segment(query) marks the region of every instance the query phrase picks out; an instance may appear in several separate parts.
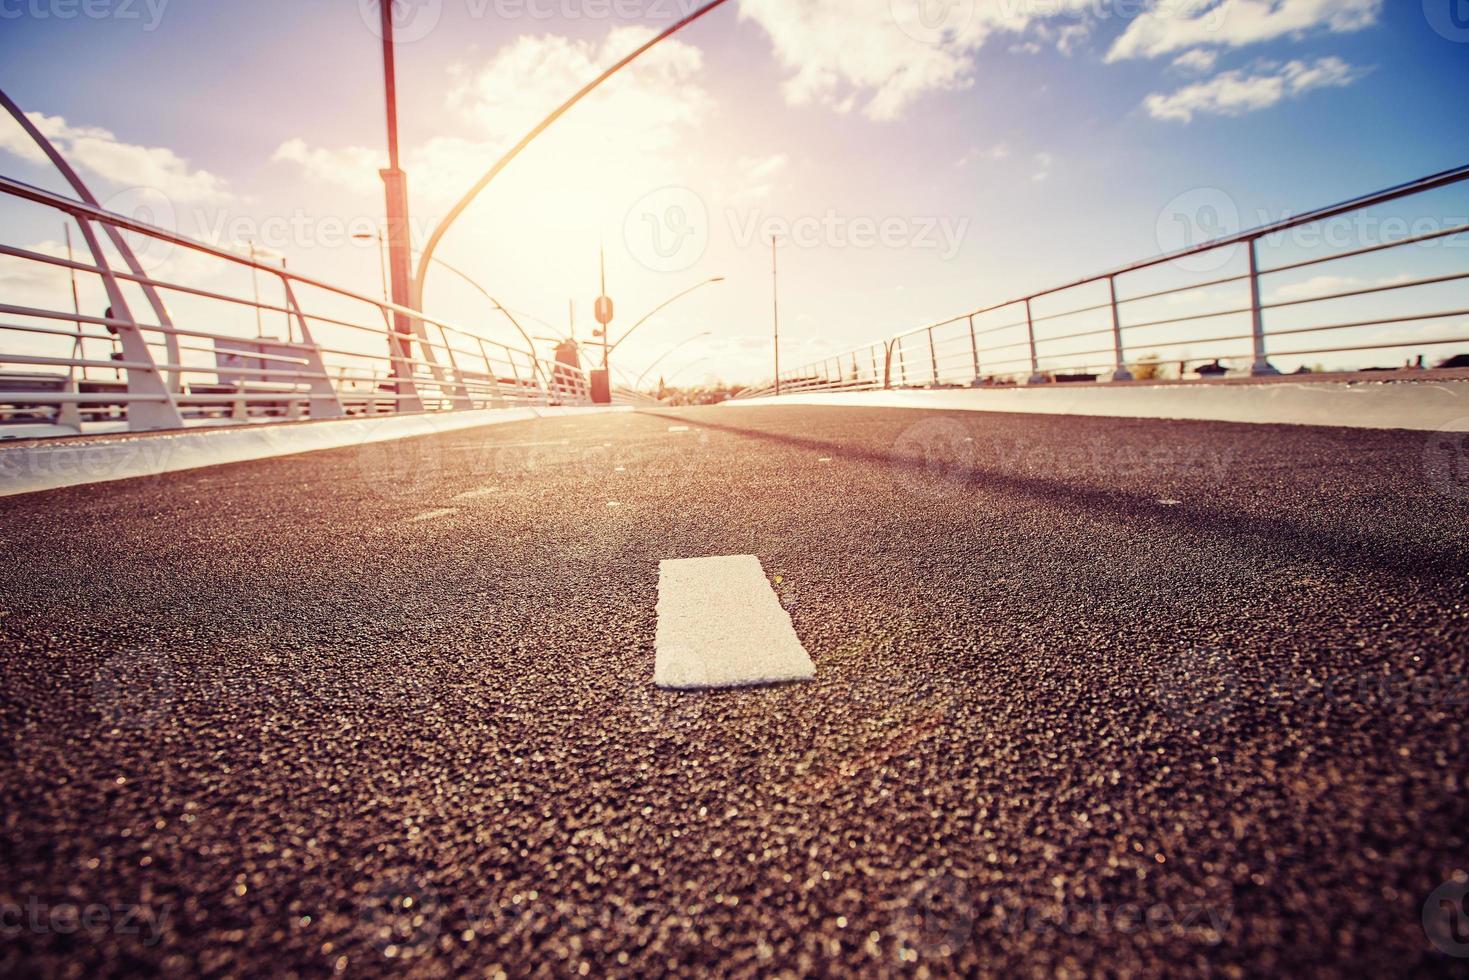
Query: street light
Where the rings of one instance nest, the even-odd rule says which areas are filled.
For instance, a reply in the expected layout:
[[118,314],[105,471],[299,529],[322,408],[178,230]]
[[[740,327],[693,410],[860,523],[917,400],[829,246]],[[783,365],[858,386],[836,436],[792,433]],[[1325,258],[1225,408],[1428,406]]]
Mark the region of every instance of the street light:
[[[538,360],[535,356],[535,348],[534,341],[508,309],[492,296],[479,284],[465,273],[436,256],[432,261],[460,278],[490,302],[493,307],[508,319],[526,342],[528,350],[532,357],[536,372],[541,374]],[[359,232],[353,234],[352,238],[359,241],[376,240],[379,245],[379,251],[382,256],[384,240],[379,232]],[[386,301],[386,277],[384,287]]]
[[383,237],[379,232],[361,232],[353,233],[351,237],[356,241],[373,241],[377,242],[380,261],[380,269],[384,303],[389,303],[388,282],[388,268],[386,248],[386,243]]
[[689,369],[699,365],[709,360],[707,356],[695,360],[684,365],[678,369],[671,375],[668,376],[667,381],[671,381]]
[[604,345],[604,368],[610,353],[628,339],[636,329],[659,312],[679,299],[707,285],[725,281],[725,276],[716,276],[698,283],[676,294],[657,306],[632,325],[617,342],[608,346]]
[[[263,257],[273,259],[279,259],[283,269],[286,268],[286,257],[264,248],[257,247],[253,239],[245,238],[244,242],[251,262],[251,276],[257,331],[257,339],[263,339],[264,335],[258,274],[259,259]],[[286,314],[287,328],[287,337],[291,336],[289,314]]]
[[698,339],[712,335],[712,331],[707,330],[684,340],[670,348],[648,365],[631,386],[636,390],[649,372],[661,362],[676,351]]
[[[494,164],[453,208],[444,216],[428,239],[411,282],[413,308],[422,312],[424,287],[430,262],[439,243],[448,229],[483,190],[517,155],[566,112],[605,81],[651,48],[723,4],[728,0],[711,0],[703,6],[689,13],[612,65],[555,109]],[[391,17],[384,17],[385,31],[391,30]],[[406,225],[406,198],[403,205]],[[390,54],[390,44],[384,48]]]
[[[391,298],[396,307],[416,307],[411,256],[407,177],[400,165],[398,121],[396,98],[395,44],[392,0],[379,0],[389,167],[378,171],[384,184],[391,276]],[[414,323],[404,314],[395,312],[389,342],[393,374],[398,375],[401,365],[412,357],[411,339]],[[426,355],[432,361],[432,349],[425,347]]]

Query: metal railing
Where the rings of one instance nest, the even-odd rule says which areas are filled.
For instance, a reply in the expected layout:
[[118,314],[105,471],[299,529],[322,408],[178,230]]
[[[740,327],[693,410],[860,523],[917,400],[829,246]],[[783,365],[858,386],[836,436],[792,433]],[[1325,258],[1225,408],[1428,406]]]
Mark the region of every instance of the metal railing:
[[[61,435],[85,431],[144,430],[293,418],[331,418],[368,414],[453,411],[522,405],[587,404],[591,390],[584,371],[502,343],[480,333],[1,176],[0,195],[22,206],[44,209],[78,230],[88,260],[0,242],[0,377],[0,436]],[[212,279],[193,274],[193,284],[140,270],[130,253],[122,263],[104,249],[100,231],[115,244],[122,233],[143,246],[165,249],[196,264],[209,263]],[[259,300],[258,284],[249,297],[212,284],[218,276],[243,273],[263,280],[279,302]],[[85,312],[80,295],[96,296],[100,285],[106,310]],[[284,325],[283,336],[264,336],[265,321]],[[15,296],[21,282],[32,298]]]
[[[1469,182],[1469,166],[1461,168],[989,306],[780,373],[779,392],[1031,384],[1065,381],[1183,380],[1191,371],[1202,378],[1232,374],[1258,378],[1279,375],[1281,364],[1299,373],[1361,369],[1342,356],[1397,351],[1419,356],[1454,345],[1469,344],[1469,249],[1432,251],[1433,245],[1469,245],[1469,203],[1461,202],[1463,218],[1379,216],[1371,210]],[[742,391],[739,399],[776,394],[775,382]],[[1384,267],[1388,256],[1407,256],[1405,267]],[[1345,236],[1330,224],[1341,219],[1352,227]]]

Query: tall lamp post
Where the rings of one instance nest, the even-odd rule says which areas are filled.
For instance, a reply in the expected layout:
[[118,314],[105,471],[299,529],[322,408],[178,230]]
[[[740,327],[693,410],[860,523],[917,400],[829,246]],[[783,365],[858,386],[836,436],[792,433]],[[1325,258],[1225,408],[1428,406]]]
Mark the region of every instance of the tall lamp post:
[[716,276],[700,282],[681,291],[658,305],[633,324],[616,342],[607,347],[604,357],[604,365],[608,355],[628,339],[637,328],[668,306],[687,295],[707,285],[725,281],[725,276]]
[[593,372],[593,401],[610,400],[610,387],[605,384],[609,368],[610,354],[620,346],[644,323],[672,303],[704,286],[724,281],[724,276],[717,276],[702,281],[677,293],[654,308],[633,324],[615,343],[611,342],[609,328],[605,323],[610,323],[611,303],[606,296],[605,277],[598,303],[599,310],[606,304],[607,319],[602,321],[599,314],[599,322],[605,322],[601,331],[603,351],[602,366],[599,373]]
[[[395,49],[392,7],[394,0],[379,0],[385,86],[385,97],[389,167],[379,171],[385,188],[391,297],[393,303],[401,307],[412,307],[412,268],[407,187],[407,176],[400,166],[398,127],[396,103]],[[392,370],[395,376],[400,375],[400,357],[406,361],[411,355],[412,320],[404,313],[394,313],[394,337],[390,344],[391,352],[395,357]]]
[[633,383],[633,388],[637,388],[651,370],[668,357],[683,347],[694,341],[711,335],[712,331],[707,330],[684,340],[670,348],[648,365]]
[[[439,243],[449,228],[480,193],[517,155],[578,102],[612,76],[651,48],[724,4],[728,0],[710,0],[702,6],[690,12],[613,64],[567,99],[499,159],[441,220],[429,237],[422,252],[412,283],[413,308],[421,311],[424,288],[431,259]],[[385,4],[390,0],[379,0]]]
[[772,236],[771,241],[772,267],[773,334],[774,370],[774,381],[775,395],[779,397],[781,388],[779,358],[779,317],[778,294],[778,270],[777,261],[776,238]]
[[[441,259],[435,257],[432,261],[465,282],[489,302],[494,308],[508,319],[527,344],[527,352],[531,354],[533,368],[537,375],[543,375],[539,361],[535,356],[535,344],[533,339],[510,311],[469,275]],[[359,241],[377,240],[381,256],[383,250],[383,236],[375,232],[359,232],[352,235],[353,239]],[[388,288],[384,277],[384,291]]]

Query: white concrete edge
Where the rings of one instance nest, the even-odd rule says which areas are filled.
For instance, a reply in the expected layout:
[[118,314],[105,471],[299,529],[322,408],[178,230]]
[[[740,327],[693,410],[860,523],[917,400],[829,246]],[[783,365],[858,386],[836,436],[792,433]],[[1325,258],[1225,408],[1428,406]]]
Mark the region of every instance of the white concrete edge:
[[369,417],[169,431],[92,439],[61,439],[8,446],[0,443],[0,497],[358,445],[534,419],[604,412],[632,411],[628,406],[589,407],[533,407]]
[[1231,385],[1085,386],[1049,385],[1035,387],[806,393],[732,401],[726,405],[825,405],[1190,420],[1386,429],[1469,432],[1469,381],[1379,383],[1369,382],[1281,382]]

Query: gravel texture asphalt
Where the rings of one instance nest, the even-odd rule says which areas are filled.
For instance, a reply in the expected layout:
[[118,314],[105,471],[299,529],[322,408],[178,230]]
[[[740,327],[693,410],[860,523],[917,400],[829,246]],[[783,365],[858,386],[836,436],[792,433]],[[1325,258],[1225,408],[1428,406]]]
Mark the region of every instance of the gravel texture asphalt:
[[[1459,438],[1426,433],[886,410],[725,406],[542,420],[0,500],[0,759],[0,973],[7,975],[863,975],[1469,975],[1469,764],[1468,454]],[[662,692],[651,685],[659,559],[758,554],[818,669],[813,683],[708,693]]]

